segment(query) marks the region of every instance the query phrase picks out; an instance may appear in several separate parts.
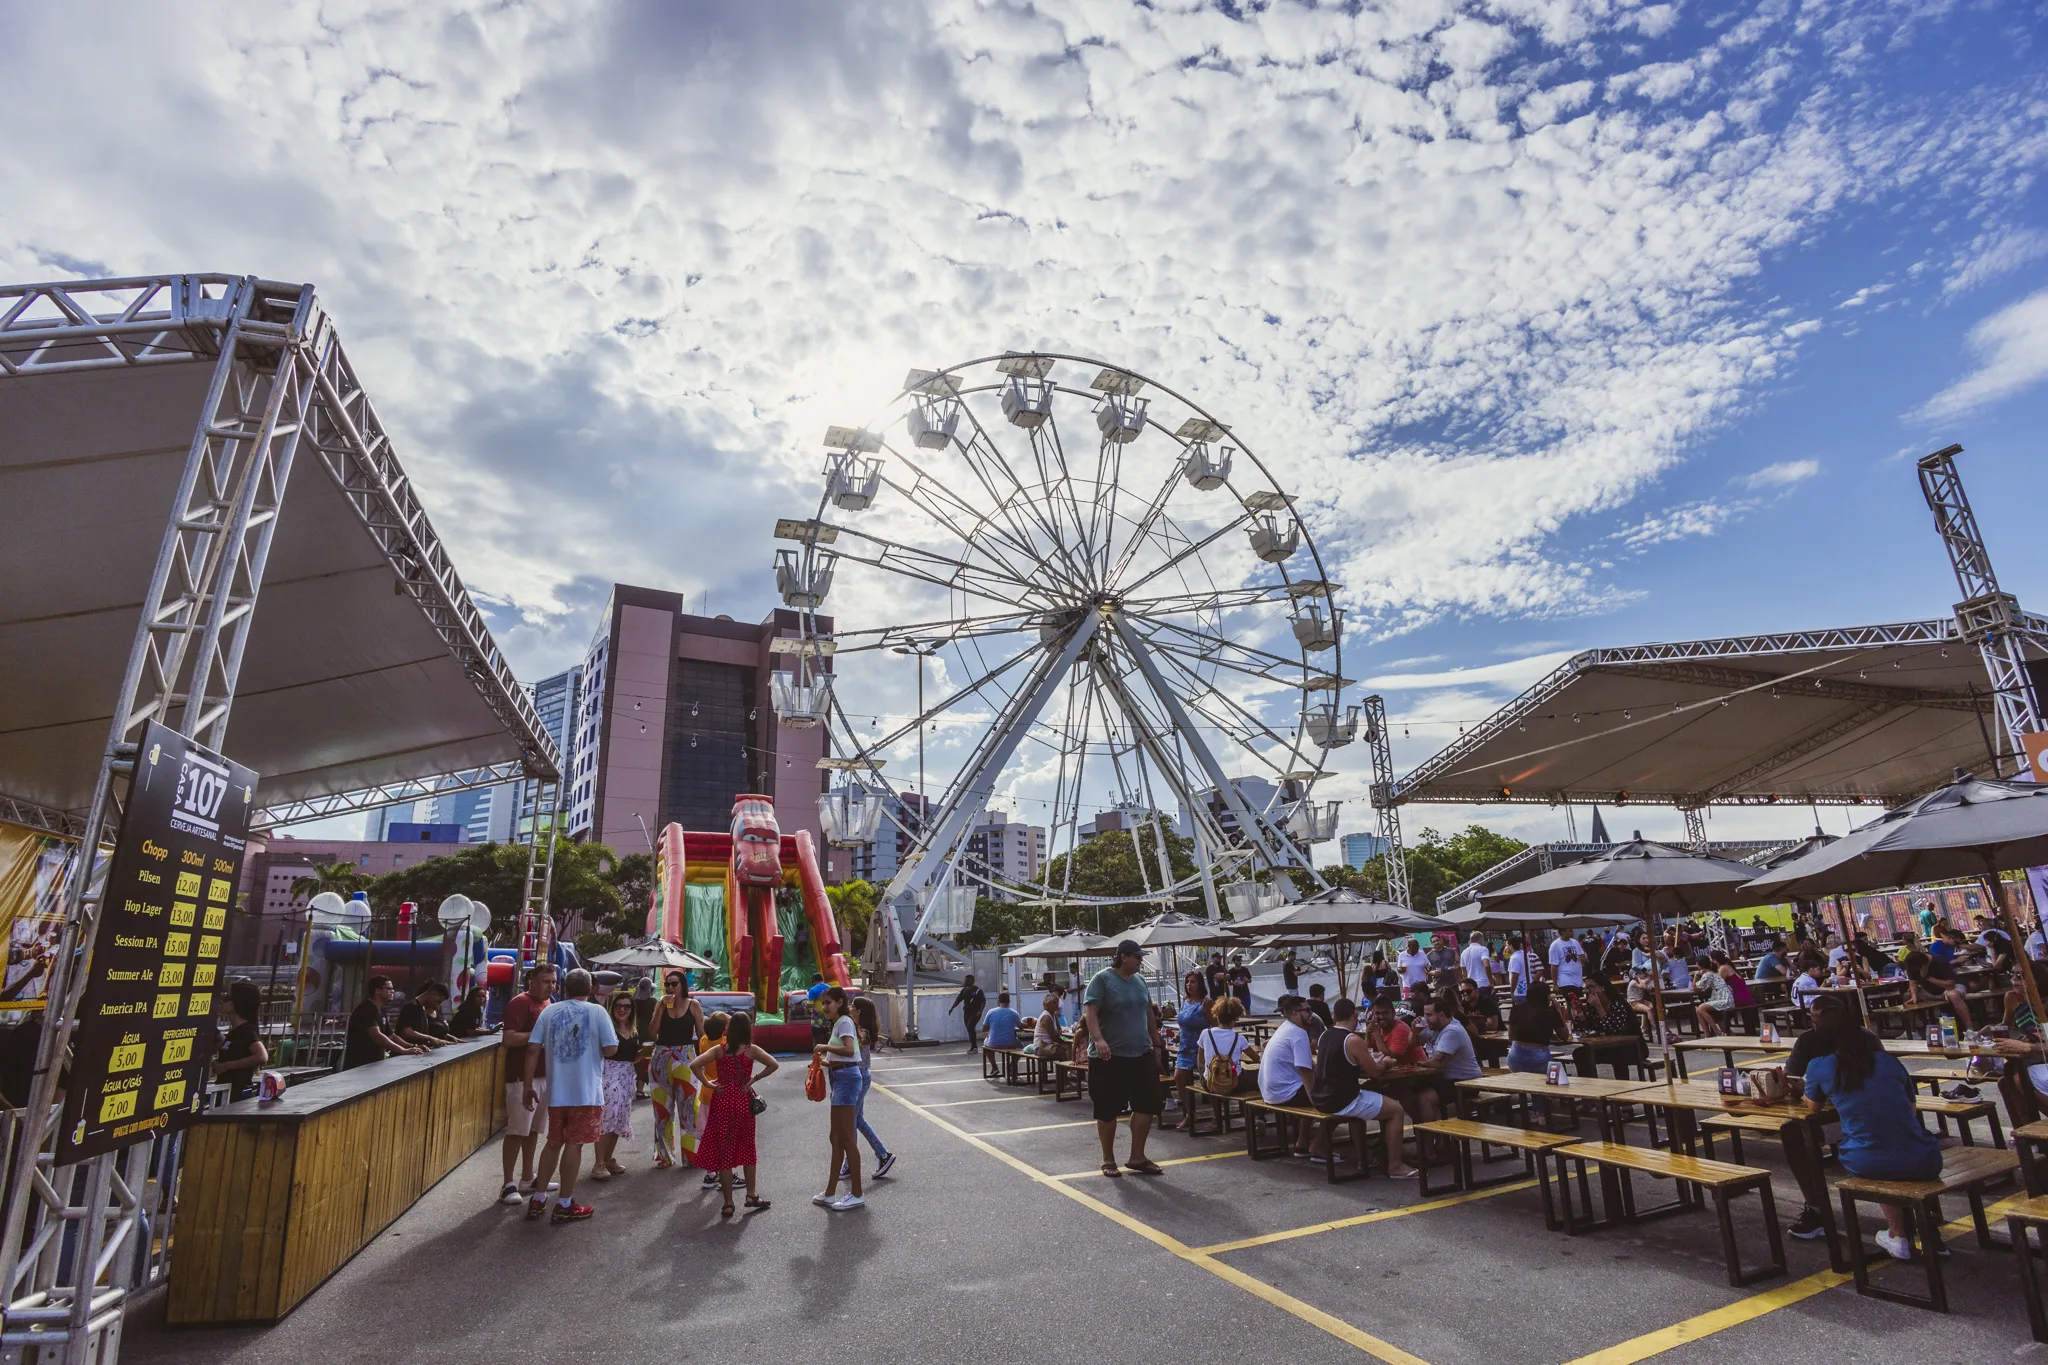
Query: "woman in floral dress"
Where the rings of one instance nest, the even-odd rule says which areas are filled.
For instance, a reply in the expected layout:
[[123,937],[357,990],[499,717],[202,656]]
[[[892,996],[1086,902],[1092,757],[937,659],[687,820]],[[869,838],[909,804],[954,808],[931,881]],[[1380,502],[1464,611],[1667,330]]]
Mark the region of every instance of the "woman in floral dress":
[[690,997],[686,974],[673,970],[665,977],[663,997],[655,1004],[651,1024],[650,1086],[655,1130],[655,1169],[666,1169],[680,1161],[688,1162],[697,1145],[698,1121],[697,1083],[691,1067],[704,1022],[700,1005]]

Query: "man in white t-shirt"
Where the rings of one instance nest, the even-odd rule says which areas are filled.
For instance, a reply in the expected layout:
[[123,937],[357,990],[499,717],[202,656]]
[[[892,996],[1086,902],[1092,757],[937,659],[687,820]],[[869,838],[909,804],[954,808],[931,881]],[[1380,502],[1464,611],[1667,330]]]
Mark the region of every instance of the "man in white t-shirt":
[[[1259,1087],[1262,1100],[1270,1104],[1310,1107],[1309,1088],[1313,1076],[1314,1056],[1306,1026],[1312,1015],[1303,996],[1289,994],[1279,997],[1275,1008],[1284,1020],[1271,1035],[1261,1053],[1259,1069]],[[1296,1124],[1295,1155],[1307,1155],[1314,1125],[1300,1121]]]
[[1422,951],[1418,940],[1410,939],[1406,949],[1397,956],[1396,964],[1401,976],[1404,996],[1427,980],[1429,969],[1427,955]]
[[1568,934],[1562,934],[1550,946],[1546,957],[1552,970],[1552,979],[1557,989],[1572,993],[1574,1000],[1584,984],[1584,950],[1577,940]]
[[1469,945],[1461,953],[1460,964],[1466,978],[1472,981],[1482,989],[1489,989],[1492,984],[1492,960],[1483,933],[1474,931],[1470,937]]
[[[527,1217],[535,1220],[547,1212],[546,1189],[559,1161],[560,1196],[550,1221],[556,1224],[590,1218],[593,1209],[572,1199],[585,1145],[595,1144],[602,1135],[603,1061],[615,1054],[619,1040],[608,1011],[592,1002],[593,980],[589,971],[577,967],[563,980],[566,997],[541,1012],[532,1028],[524,1062],[522,1104],[530,1112],[544,1100],[549,1112],[544,1146],[539,1155]],[[544,1097],[535,1088],[536,1071],[544,1057],[548,1082]]]
[[1527,948],[1522,937],[1518,933],[1508,938],[1507,973],[1515,996],[1520,997],[1526,995],[1529,984],[1534,977],[1534,970],[1538,961],[1535,954]]

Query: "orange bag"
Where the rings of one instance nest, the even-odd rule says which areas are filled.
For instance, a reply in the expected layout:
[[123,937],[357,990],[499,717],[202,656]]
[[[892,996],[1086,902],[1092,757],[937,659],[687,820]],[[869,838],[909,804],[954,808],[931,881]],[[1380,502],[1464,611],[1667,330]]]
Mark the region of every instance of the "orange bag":
[[814,1054],[805,1082],[805,1093],[808,1099],[815,1102],[822,1102],[827,1098],[829,1088],[823,1060]]

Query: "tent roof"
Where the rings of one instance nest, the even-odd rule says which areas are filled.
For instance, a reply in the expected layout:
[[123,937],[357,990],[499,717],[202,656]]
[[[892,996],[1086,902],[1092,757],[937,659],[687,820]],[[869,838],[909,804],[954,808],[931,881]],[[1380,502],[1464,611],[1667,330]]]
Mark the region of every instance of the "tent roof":
[[[1987,737],[1997,733],[1984,664],[1950,618],[1877,626],[1591,650],[1578,654],[1396,784],[1396,802],[1666,804],[1895,803],[1944,782],[1956,767],[1990,769]],[[2048,657],[2048,622],[2027,616],[2029,658]]]
[[[87,806],[146,590],[231,312],[247,297],[311,312],[311,288],[218,276],[171,277],[0,288],[0,579],[9,589],[0,601],[0,790],[60,812]],[[241,668],[225,749],[260,774],[259,801],[266,806],[513,761],[540,775],[556,772],[559,757],[441,547],[337,343],[333,343],[288,482]],[[402,575],[385,544],[425,551]]]

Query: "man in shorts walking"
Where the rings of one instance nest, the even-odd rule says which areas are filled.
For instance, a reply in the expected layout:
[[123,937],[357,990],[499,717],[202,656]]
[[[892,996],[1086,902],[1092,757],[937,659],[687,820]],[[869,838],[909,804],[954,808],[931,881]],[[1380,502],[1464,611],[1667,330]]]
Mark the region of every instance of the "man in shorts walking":
[[1160,1175],[1163,1169],[1145,1156],[1146,1141],[1153,1123],[1164,1109],[1157,1058],[1160,1042],[1152,1014],[1149,988],[1138,976],[1144,951],[1134,940],[1120,941],[1111,965],[1095,974],[1085,990],[1084,1009],[1091,1049],[1088,1061],[1089,1087],[1102,1155],[1102,1175],[1121,1176],[1115,1155],[1116,1130],[1122,1111],[1131,1109],[1131,1155],[1124,1167],[1143,1175]]
[[560,1223],[590,1218],[593,1208],[574,1202],[573,1193],[585,1145],[596,1143],[602,1135],[603,1061],[614,1054],[619,1040],[608,1012],[590,1000],[594,983],[588,970],[577,968],[568,973],[564,983],[566,998],[545,1011],[533,1027],[525,1061],[526,1074],[521,1103],[529,1112],[538,1108],[540,1099],[532,1082],[543,1059],[548,1070],[546,1142],[538,1158],[534,1191],[526,1217],[537,1220],[547,1209],[547,1183],[560,1165],[560,1196],[550,1222]]
[[[531,1031],[550,1001],[555,983],[555,968],[542,962],[528,972],[525,990],[511,998],[504,1011],[501,1041],[505,1059],[506,1124],[502,1147],[503,1181],[500,1202],[515,1206],[533,1193],[534,1161],[538,1135],[545,1133],[547,1080],[544,1060],[532,1080],[539,1102],[531,1111],[524,1105],[525,1063]],[[514,1180],[515,1167],[519,1174],[518,1184]]]

